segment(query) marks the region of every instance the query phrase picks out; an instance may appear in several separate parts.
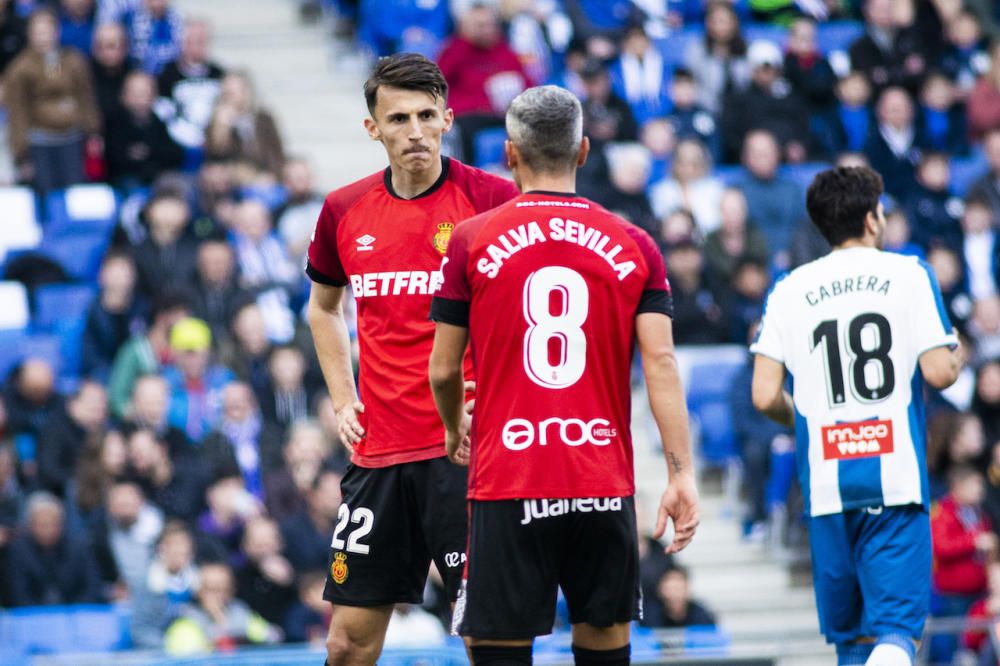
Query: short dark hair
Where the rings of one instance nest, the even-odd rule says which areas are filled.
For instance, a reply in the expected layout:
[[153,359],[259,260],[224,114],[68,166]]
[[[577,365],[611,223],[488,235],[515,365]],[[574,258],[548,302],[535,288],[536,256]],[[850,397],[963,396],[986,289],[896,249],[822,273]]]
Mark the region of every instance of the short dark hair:
[[878,173],[867,167],[838,167],[819,173],[808,189],[806,200],[808,213],[812,221],[831,246],[836,246],[849,239],[863,237],[865,228],[864,224],[867,214],[876,212],[883,189],[883,181]]
[[371,75],[364,85],[364,93],[369,112],[374,116],[378,90],[382,85],[407,90],[425,92],[435,98],[447,99],[448,85],[438,66],[432,61],[422,55],[414,53],[402,53],[380,58],[377,62]]

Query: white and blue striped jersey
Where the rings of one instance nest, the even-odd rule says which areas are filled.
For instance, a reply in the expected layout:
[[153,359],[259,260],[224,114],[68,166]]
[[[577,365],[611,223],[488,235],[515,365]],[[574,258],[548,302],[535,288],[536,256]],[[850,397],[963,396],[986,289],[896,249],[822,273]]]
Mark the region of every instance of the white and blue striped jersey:
[[798,472],[808,515],[819,516],[863,507],[929,504],[925,449],[925,425],[919,356],[932,348],[957,344],[936,280],[927,265],[915,258],[862,247],[837,250],[797,269],[777,282],[768,298],[761,329],[750,350],[783,363],[789,375],[795,411]]

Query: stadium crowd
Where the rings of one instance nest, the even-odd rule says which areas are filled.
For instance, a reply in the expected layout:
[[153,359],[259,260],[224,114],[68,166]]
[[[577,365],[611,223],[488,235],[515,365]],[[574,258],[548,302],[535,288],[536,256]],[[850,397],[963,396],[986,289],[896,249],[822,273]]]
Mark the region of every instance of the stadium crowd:
[[[72,277],[97,289],[75,336],[77,368],[59,359],[30,356],[18,362],[4,382],[0,418],[0,607],[130,601],[134,644],[182,651],[200,646],[322,639],[328,617],[320,597],[347,459],[302,314],[309,283],[300,269],[322,201],[306,160],[285,154],[277,120],[258,104],[250,77],[212,61],[210,25],[180,16],[168,0],[0,0],[0,69],[10,155],[18,182],[34,188],[43,225],[52,225],[53,196],[80,182],[109,182],[122,204],[94,275]],[[886,179],[887,248],[927,259],[941,285],[948,312],[966,344],[970,365],[957,385],[931,401],[927,459],[935,486],[935,582],[941,615],[997,613],[1000,579],[993,567],[1000,523],[1000,80],[1000,8],[978,0],[554,0],[482,2],[466,0],[300,0],[304,18],[330,13],[371,57],[406,49],[434,56],[447,78],[457,123],[448,152],[473,164],[502,170],[503,109],[526,86],[553,81],[579,94],[593,151],[579,178],[579,192],[647,229],[662,245],[674,294],[674,340],[680,345],[747,344],[774,278],[828,251],[804,213],[804,190],[813,174],[831,164],[871,164]],[[774,468],[791,454],[790,433],[768,422],[749,405],[749,370],[734,381],[733,414],[745,471],[748,536],[764,525],[773,506],[788,501]],[[710,612],[690,599],[686,573],[646,539],[641,564],[648,626],[715,624]],[[65,268],[39,251],[7,256],[5,276],[36,292],[48,284],[74,281]],[[400,619],[438,636],[441,626],[420,624],[420,609],[400,609]],[[440,593],[428,595],[427,610],[443,619],[449,612]],[[964,645],[978,650],[982,637],[967,636]]]

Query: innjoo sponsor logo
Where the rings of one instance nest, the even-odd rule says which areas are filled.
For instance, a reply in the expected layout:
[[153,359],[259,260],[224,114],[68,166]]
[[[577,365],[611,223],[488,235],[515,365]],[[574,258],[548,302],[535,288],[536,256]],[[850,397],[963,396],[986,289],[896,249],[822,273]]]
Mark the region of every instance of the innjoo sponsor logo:
[[893,428],[891,420],[868,420],[852,423],[843,423],[822,427],[821,432],[824,454],[824,459],[831,460],[853,459],[877,456],[893,452]]

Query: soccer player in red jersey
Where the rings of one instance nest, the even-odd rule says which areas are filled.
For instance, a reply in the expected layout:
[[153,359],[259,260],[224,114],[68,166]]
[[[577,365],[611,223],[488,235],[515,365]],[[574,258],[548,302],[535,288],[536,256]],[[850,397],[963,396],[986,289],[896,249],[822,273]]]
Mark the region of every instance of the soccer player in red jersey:
[[[452,125],[452,111],[446,107],[447,84],[436,65],[420,55],[404,54],[380,60],[364,89],[371,116],[363,121],[371,138],[384,144],[390,167],[331,193],[323,206],[308,253],[307,272],[313,282],[309,305],[309,318],[319,360],[339,417],[340,436],[353,449],[352,464],[342,481],[343,501],[333,536],[325,597],[334,605],[327,650],[330,664],[373,664],[380,653],[394,603],[420,603],[430,563],[433,558],[454,601],[460,583],[467,536],[466,471],[446,459],[443,429],[428,386],[428,363],[435,327],[427,318],[432,294],[441,281],[439,266],[457,223],[513,198],[518,192],[511,182],[440,156],[441,137]],[[353,376],[348,332],[341,307],[345,286],[352,287],[358,308],[359,394]]]
[[[456,606],[454,627],[470,640],[475,666],[530,664],[533,637],[552,631],[558,585],[568,601],[576,664],[626,664],[629,660],[629,622],[637,616],[640,604],[630,416],[630,368],[634,345],[638,343],[653,413],[662,439],[670,477],[659,507],[656,537],[663,534],[668,518],[674,521],[675,537],[668,551],[680,551],[691,540],[698,522],[697,496],[690,453],[686,407],[673,351],[670,292],[661,255],[648,234],[574,192],[576,168],[584,163],[590,145],[582,135],[581,103],[565,89],[545,85],[521,93],[508,108],[506,155],[522,196],[465,222],[455,230],[442,266],[444,283],[433,299],[431,316],[438,324],[430,365],[431,384],[446,430],[446,446],[454,461],[469,464],[470,531],[465,589]],[[472,429],[463,411],[463,357],[470,338],[477,385]]]

